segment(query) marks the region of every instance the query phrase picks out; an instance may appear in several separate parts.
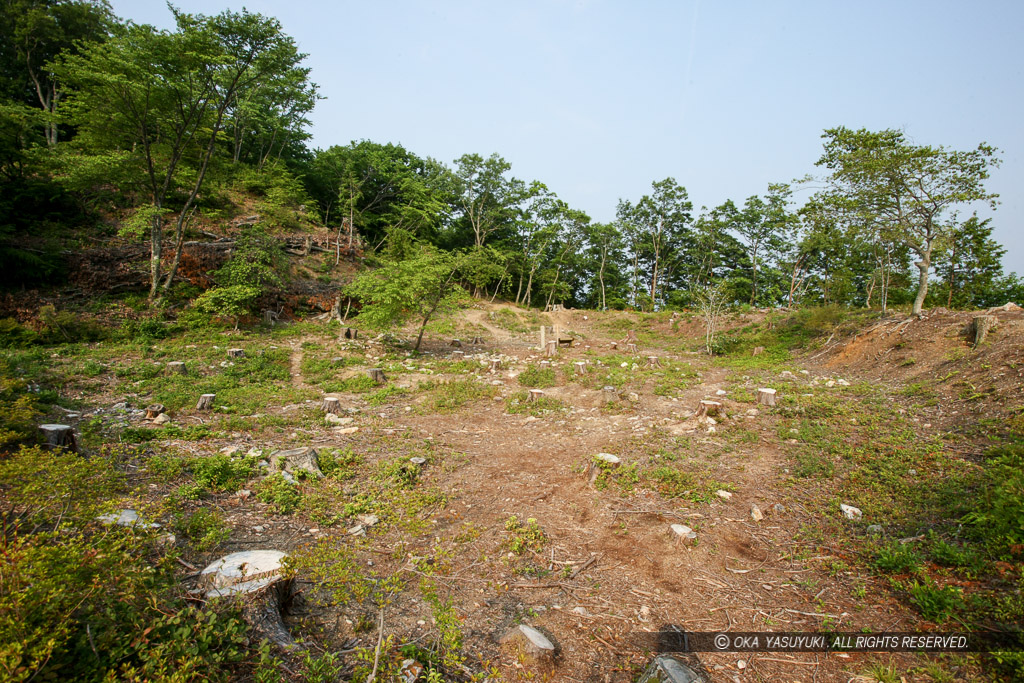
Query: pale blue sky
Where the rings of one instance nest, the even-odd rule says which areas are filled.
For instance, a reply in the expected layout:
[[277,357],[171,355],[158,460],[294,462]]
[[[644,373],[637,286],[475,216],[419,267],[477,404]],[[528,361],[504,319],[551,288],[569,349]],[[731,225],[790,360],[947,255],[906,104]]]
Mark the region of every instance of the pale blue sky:
[[[994,216],[997,238],[1007,247],[1006,268],[1024,274],[1024,204],[1018,191],[1024,181],[1024,40],[1024,2],[772,2],[599,0],[413,1],[177,0],[183,11],[210,13],[242,7],[279,18],[285,32],[296,39],[325,98],[312,115],[314,146],[325,147],[360,139],[400,143],[413,152],[449,163],[463,153],[502,154],[518,178],[541,181],[570,204],[601,221],[612,220],[618,198],[638,199],[654,181],[670,175],[687,188],[696,208],[764,192],[769,182],[788,181],[815,171],[825,127],[903,128],[916,143],[969,149],[984,141],[1002,149],[1003,164],[988,183],[1003,202]],[[161,0],[113,0],[114,10],[124,18],[169,28],[172,16]]]

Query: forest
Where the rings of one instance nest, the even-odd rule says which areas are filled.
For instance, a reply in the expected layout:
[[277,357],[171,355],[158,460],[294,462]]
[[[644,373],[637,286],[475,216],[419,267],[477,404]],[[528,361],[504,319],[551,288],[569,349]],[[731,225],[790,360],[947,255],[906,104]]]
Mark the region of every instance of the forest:
[[[977,208],[998,203],[984,183],[999,160],[998,151],[983,143],[968,151],[914,144],[899,130],[826,129],[821,157],[805,179],[770,184],[762,193],[699,209],[677,178],[656,179],[642,197],[616,198],[615,221],[601,224],[569,205],[541,180],[520,180],[500,154],[469,152],[450,162],[421,156],[396,144],[362,140],[323,149],[310,148],[309,115],[321,95],[293,42],[274,19],[244,12],[199,17],[176,12],[177,28],[168,32],[118,19],[103,2],[5,1],[0,66],[2,137],[0,141],[0,278],[14,287],[59,285],[67,276],[66,250],[88,243],[134,242],[147,245],[147,263],[137,264],[152,303],[173,295],[180,305],[200,295],[177,272],[183,244],[203,226],[222,224],[251,209],[263,230],[277,235],[321,228],[339,252],[370,265],[407,258],[424,250],[458,256],[458,281],[469,292],[533,307],[565,306],[646,311],[693,306],[695,292],[716,285],[731,304],[767,307],[835,304],[886,310],[888,306],[978,308],[1020,298],[1021,280],[1002,270],[1003,249],[992,237],[992,218],[978,219]],[[236,277],[219,301],[250,302],[255,284]],[[808,199],[796,207],[794,192]]]

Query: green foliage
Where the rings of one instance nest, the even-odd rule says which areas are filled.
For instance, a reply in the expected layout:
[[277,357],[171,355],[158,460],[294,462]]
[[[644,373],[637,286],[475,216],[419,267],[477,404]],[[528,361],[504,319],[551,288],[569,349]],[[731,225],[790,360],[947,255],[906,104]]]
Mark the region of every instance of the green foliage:
[[201,508],[190,514],[177,513],[173,521],[175,530],[185,535],[199,552],[206,552],[214,549],[229,538],[231,530],[219,512],[205,508]]
[[1024,442],[1018,441],[991,448],[985,462],[984,487],[976,508],[963,517],[970,526],[973,536],[989,545],[992,551],[1007,558],[1020,552],[1012,550],[1024,543]]
[[205,292],[192,303],[196,311],[209,316],[227,317],[235,321],[236,328],[239,317],[249,313],[261,294],[260,287],[248,285],[232,285],[224,287],[214,287]]
[[495,388],[470,379],[447,382],[438,382],[430,381],[419,384],[420,390],[426,392],[425,401],[419,405],[419,411],[425,413],[451,413],[457,411],[473,401],[492,396],[495,392]]
[[267,504],[274,513],[286,515],[290,514],[296,510],[302,501],[302,493],[297,484],[290,482],[279,472],[268,476],[257,485],[256,490],[257,499]]
[[8,360],[0,358],[0,450],[28,439],[33,435],[38,412],[30,394],[26,393],[27,384],[23,379],[13,378]]
[[255,461],[254,457],[236,458],[222,454],[215,454],[209,456],[194,458],[188,466],[194,476],[196,484],[203,490],[218,491],[233,491],[238,489],[253,475],[255,468]]
[[561,401],[555,398],[543,396],[531,401],[528,392],[518,392],[508,397],[505,402],[506,410],[509,414],[527,414],[535,417],[539,417],[551,412],[558,412],[566,409],[566,405]]
[[955,613],[962,605],[962,593],[960,589],[952,586],[939,587],[928,581],[919,584],[915,579],[907,588],[911,601],[920,611],[925,618],[936,623],[942,623]]
[[538,366],[530,366],[521,372],[517,378],[518,383],[522,386],[533,388],[544,388],[553,387],[557,384],[555,371],[551,368],[541,368]]
[[921,556],[912,545],[892,542],[878,548],[874,562],[875,566],[882,571],[889,573],[916,573],[921,568],[922,560]]
[[318,452],[318,463],[321,470],[326,477],[341,480],[348,479],[354,476],[357,466],[361,464],[362,460],[361,456],[350,449],[324,449]]
[[527,551],[540,552],[548,540],[546,535],[535,518],[529,518],[522,524],[516,515],[512,515],[506,519],[504,527],[508,535],[506,542],[510,551],[517,555]]
[[260,297],[272,290],[282,288],[288,266],[288,261],[279,241],[268,233],[262,226],[252,226],[243,230],[236,240],[235,246],[229,259],[215,275],[216,281],[224,287],[246,287],[255,289],[254,297]]

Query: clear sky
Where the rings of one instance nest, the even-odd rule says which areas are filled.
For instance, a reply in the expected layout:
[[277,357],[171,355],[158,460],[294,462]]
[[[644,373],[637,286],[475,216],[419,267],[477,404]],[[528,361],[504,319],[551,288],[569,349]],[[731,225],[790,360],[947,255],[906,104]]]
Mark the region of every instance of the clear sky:
[[[473,1],[349,0],[176,0],[182,10],[209,14],[243,8],[277,17],[304,53],[323,97],[312,117],[313,145],[324,148],[360,139],[399,143],[416,154],[450,162],[467,152],[502,154],[518,178],[541,181],[570,204],[600,221],[612,220],[618,198],[637,200],[656,181],[671,175],[687,189],[696,208],[764,193],[768,184],[816,173],[823,129],[837,126],[903,129],[914,143],[969,150],[983,141],[1002,149],[1002,163],[987,185],[1002,197],[994,216],[995,236],[1007,249],[1004,265],[1024,276],[1024,114],[1024,2],[850,1],[540,0]],[[172,16],[162,0],[112,0],[115,12],[123,18],[170,28]]]

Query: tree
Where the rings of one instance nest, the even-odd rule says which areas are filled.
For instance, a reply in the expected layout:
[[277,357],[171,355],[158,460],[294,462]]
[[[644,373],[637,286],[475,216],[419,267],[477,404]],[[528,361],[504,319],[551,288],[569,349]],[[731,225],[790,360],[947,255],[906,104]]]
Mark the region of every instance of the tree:
[[824,153],[817,163],[831,171],[829,182],[834,190],[845,197],[869,221],[877,220],[884,223],[894,238],[914,252],[918,258],[915,264],[919,271],[917,295],[913,305],[913,315],[920,314],[927,294],[933,252],[950,234],[953,224],[943,215],[955,206],[986,201],[994,209],[997,195],[986,190],[983,183],[989,176],[989,168],[998,166],[997,150],[983,142],[969,152],[949,150],[943,147],[920,146],[909,143],[903,132],[889,129],[878,132],[841,127],[825,130]]
[[376,328],[400,325],[411,319],[419,320],[419,329],[414,351],[419,351],[426,325],[432,318],[453,312],[466,295],[458,283],[459,259],[453,254],[424,246],[413,256],[405,260],[389,262],[379,269],[364,272],[345,289],[346,294],[363,302],[359,319]]
[[647,289],[646,295],[652,307],[656,307],[659,301],[664,301],[663,290],[678,264],[682,245],[689,240],[692,206],[685,189],[672,178],[666,178],[652,183],[652,194],[643,196],[635,205],[620,200],[617,215],[621,224],[626,227],[632,250],[635,287],[639,284],[639,269],[642,264],[646,269]]
[[179,209],[175,229],[177,244],[174,260],[162,287],[165,292],[171,285],[180,256],[185,224],[203,184],[229,111],[240,92],[272,87],[283,78],[294,88],[296,81],[305,82],[306,72],[297,66],[305,56],[297,52],[294,41],[281,32],[278,21],[244,11],[239,13],[227,11],[213,17],[175,12],[177,28],[172,32],[131,24],[121,28],[103,45],[86,48],[57,62],[55,72],[76,89],[68,107],[69,119],[78,125],[87,156],[109,158],[113,149],[137,172],[137,181],[153,209],[150,233],[150,300],[156,300],[160,289],[164,215],[168,202],[182,189],[187,197]]
[[735,214],[733,229],[744,239],[751,272],[749,304],[753,306],[758,302],[758,276],[764,262],[773,256],[777,256],[785,247],[787,237],[793,222],[793,216],[786,211],[791,191],[787,184],[770,184],[765,200],[753,195],[747,199],[742,210]]
[[952,227],[947,247],[936,258],[936,272],[941,276],[940,284],[945,292],[945,306],[964,308],[986,305],[1003,274],[1001,261],[1006,250],[990,236],[993,230],[990,219],[981,220],[975,215],[963,223]]
[[596,291],[600,294],[596,304],[600,310],[607,310],[607,285],[608,275],[611,271],[618,277],[618,265],[621,259],[623,246],[623,237],[614,223],[591,223],[584,230],[587,247],[587,252],[592,263],[592,268],[597,279],[597,286]]
[[457,189],[457,203],[464,219],[472,233],[475,247],[482,247],[488,238],[500,230],[511,228],[514,222],[518,205],[526,198],[526,187],[523,181],[505,175],[511,168],[510,164],[496,153],[484,160],[479,154],[466,154],[455,161],[454,173]]
[[60,56],[75,53],[85,44],[104,40],[116,21],[107,0],[0,0],[0,33],[8,43],[3,66],[3,78],[8,84],[0,84],[0,91],[7,90],[5,94],[13,100],[38,106],[42,112],[42,125],[47,146],[53,147],[58,141],[58,122],[55,111],[65,93],[62,85],[47,65]]
[[715,337],[725,310],[728,298],[727,293],[728,289],[725,280],[713,284],[709,284],[693,288],[691,298],[696,304],[705,324],[706,335],[705,346],[706,351],[709,355],[713,355],[715,346]]

